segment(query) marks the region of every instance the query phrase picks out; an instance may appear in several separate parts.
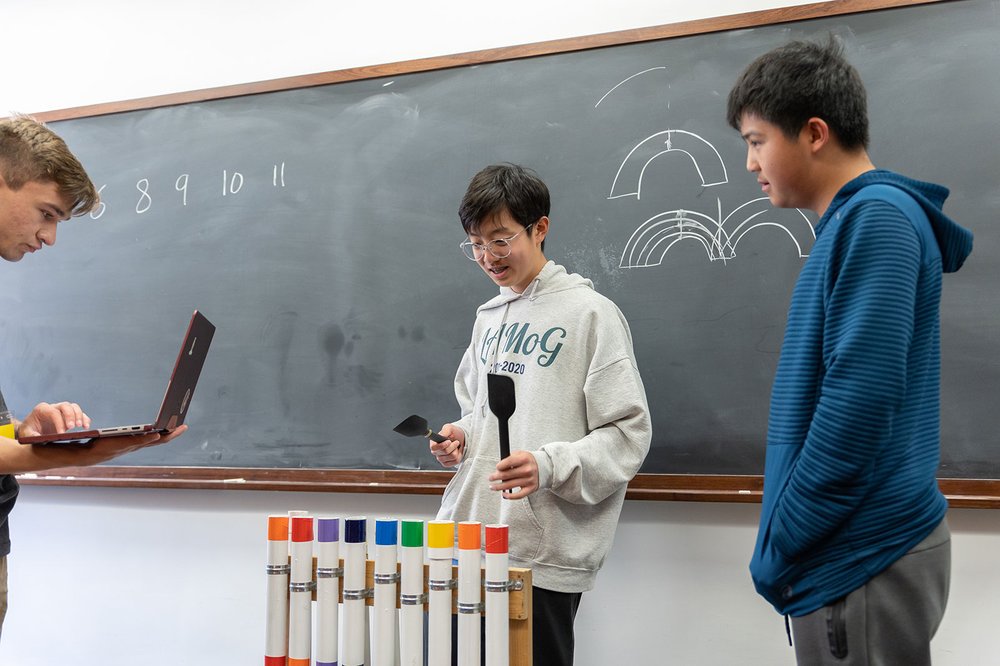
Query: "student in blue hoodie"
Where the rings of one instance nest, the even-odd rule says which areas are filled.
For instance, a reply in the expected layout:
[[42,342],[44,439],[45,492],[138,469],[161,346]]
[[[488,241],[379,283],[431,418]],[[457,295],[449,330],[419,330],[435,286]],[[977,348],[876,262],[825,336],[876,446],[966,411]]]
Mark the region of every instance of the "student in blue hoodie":
[[759,57],[739,77],[728,97],[728,121],[748,143],[747,165],[774,206],[810,209],[819,214],[815,244],[795,286],[771,399],[761,520],[750,570],[758,592],[790,620],[799,664],[930,664],[929,644],[944,614],[950,579],[950,536],[945,519],[947,503],[936,483],[940,443],[940,376],[939,305],[943,273],[957,271],[972,250],[972,235],[941,212],[948,189],[876,168],[869,158],[866,94],[858,73],[845,59],[833,37],[826,45],[795,41]]

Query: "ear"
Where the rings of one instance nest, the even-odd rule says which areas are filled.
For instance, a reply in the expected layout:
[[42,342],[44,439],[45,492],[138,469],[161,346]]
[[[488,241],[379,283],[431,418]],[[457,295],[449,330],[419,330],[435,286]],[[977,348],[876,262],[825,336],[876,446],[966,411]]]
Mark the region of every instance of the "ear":
[[534,224],[532,231],[532,237],[537,240],[539,244],[544,240],[547,234],[549,225],[549,218],[546,216],[541,216]]
[[832,135],[829,127],[824,119],[817,117],[811,117],[806,122],[803,128],[802,133],[809,147],[811,152],[816,153],[825,146],[832,140]]

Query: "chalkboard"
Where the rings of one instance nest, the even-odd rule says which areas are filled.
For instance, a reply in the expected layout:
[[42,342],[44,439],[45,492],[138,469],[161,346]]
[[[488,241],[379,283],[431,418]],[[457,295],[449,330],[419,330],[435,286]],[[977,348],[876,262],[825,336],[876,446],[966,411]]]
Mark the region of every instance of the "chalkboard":
[[621,307],[630,324],[653,415],[654,439],[643,473],[682,475],[759,475],[762,470],[769,395],[792,286],[814,240],[812,213],[772,209],[745,168],[745,145],[725,121],[725,98],[739,71],[756,56],[792,38],[842,37],[869,90],[874,163],[952,188],[946,211],[976,234],[976,249],[963,271],[946,279],[943,300],[943,477],[1000,479],[1000,293],[999,289],[1000,129],[1000,0],[962,0],[816,18],[824,7],[770,12],[551,45],[532,52],[491,53],[388,67],[331,78],[288,82],[254,95],[206,91],[193,102],[172,98],[70,112],[52,124],[87,166],[105,202],[93,215],[61,225],[58,246],[1,269],[11,315],[0,320],[0,373],[8,403],[21,414],[42,398],[80,401],[97,423],[146,422],[157,408],[188,315],[198,307],[218,326],[217,334],[189,415],[191,433],[171,444],[132,454],[119,462],[140,467],[438,470],[422,442],[396,436],[391,427],[413,412],[439,424],[458,417],[452,378],[469,337],[476,306],[496,293],[479,268],[461,255],[457,204],[472,174],[485,165],[506,160],[531,166],[546,180],[554,196],[547,256],[585,276]]

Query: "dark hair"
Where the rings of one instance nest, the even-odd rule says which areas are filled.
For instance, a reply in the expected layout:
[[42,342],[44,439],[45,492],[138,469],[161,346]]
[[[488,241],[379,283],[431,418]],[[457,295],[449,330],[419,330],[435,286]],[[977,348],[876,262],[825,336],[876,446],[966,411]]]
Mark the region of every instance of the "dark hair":
[[472,179],[458,209],[459,217],[466,234],[476,233],[482,224],[506,210],[517,223],[525,228],[550,212],[550,195],[547,187],[534,171],[515,164],[504,163],[487,167],[478,172]]
[[802,41],[795,41],[764,54],[751,63],[740,76],[729,93],[726,120],[738,131],[744,114],[753,115],[780,128],[787,137],[794,138],[810,118],[817,117],[825,121],[842,146],[848,150],[868,147],[869,135],[865,88],[857,71],[844,59],[842,46],[831,34],[825,45]]

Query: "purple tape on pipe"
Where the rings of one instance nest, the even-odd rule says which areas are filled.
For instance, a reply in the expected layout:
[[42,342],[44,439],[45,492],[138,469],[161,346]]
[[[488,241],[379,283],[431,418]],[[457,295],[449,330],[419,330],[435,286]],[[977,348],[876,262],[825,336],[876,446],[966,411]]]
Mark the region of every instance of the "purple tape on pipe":
[[320,542],[335,542],[339,541],[339,518],[317,518],[317,540]]

